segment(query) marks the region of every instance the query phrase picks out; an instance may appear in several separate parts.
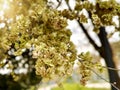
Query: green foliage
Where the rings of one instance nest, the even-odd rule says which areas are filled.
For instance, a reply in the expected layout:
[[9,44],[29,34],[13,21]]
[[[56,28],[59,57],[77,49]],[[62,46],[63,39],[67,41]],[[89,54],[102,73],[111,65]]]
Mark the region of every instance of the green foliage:
[[72,20],[77,18],[77,16],[75,12],[74,11],[70,11],[66,9],[62,10],[64,11],[61,11],[62,16],[68,19]]
[[[29,1],[24,1],[19,1],[14,3],[21,3],[22,6],[21,9],[27,11],[24,13],[20,12],[15,18],[13,22],[9,23],[7,23],[8,27],[6,28],[7,27],[2,28],[5,30],[0,30],[1,37],[0,44],[0,57],[1,61],[0,64],[1,68],[5,68],[6,66],[10,71],[11,69],[10,76],[8,74],[8,78],[12,76],[13,81],[17,82],[20,87],[24,89],[31,88],[31,85],[35,85],[41,80],[41,76],[44,80],[54,79],[58,81],[62,78],[64,79],[67,76],[71,75],[73,69],[74,61],[76,58],[76,52],[75,47],[71,41],[70,42],[71,31],[67,29],[66,30],[67,23],[67,19],[62,16],[60,12],[54,9],[46,7],[44,0],[41,2],[40,0],[40,2],[36,0],[31,2]],[[27,70],[24,75],[24,73],[15,72],[17,71],[15,70],[23,69],[23,68]],[[15,58],[19,56],[21,56],[24,58],[17,60]],[[12,90],[9,87],[7,89]],[[2,84],[4,85],[8,84],[9,85],[7,82],[6,84]],[[14,87],[12,88],[16,88],[16,86]],[[27,2],[26,3],[26,4],[23,3]],[[3,60],[6,59],[5,61]],[[36,71],[36,76],[35,74]]]
[[[71,31],[65,29],[66,24],[65,19],[59,16],[59,12],[53,11],[53,13],[51,9],[50,13],[49,11],[46,11],[43,13],[45,17],[46,16],[48,15],[49,16],[45,18],[46,20],[47,21],[43,20],[45,22],[45,26],[43,26],[43,31],[44,35],[39,36],[38,39],[39,42],[35,45],[35,50],[33,52],[33,57],[38,57],[38,59],[36,63],[36,73],[41,76],[48,79],[55,79],[55,78],[59,80],[59,78],[70,74],[72,70],[72,67],[74,63],[74,61],[76,57],[76,51],[74,46],[70,40]],[[44,19],[44,17],[42,18]]]
[[78,58],[79,62],[78,63],[80,69],[81,79],[80,81],[82,85],[85,85],[86,83],[89,79],[91,72],[90,68],[94,67],[93,66],[92,62],[92,58],[89,52],[85,53],[81,53],[80,55],[78,55],[79,60]]
[[65,83],[64,85],[63,83],[63,88],[59,87],[55,87],[50,90],[63,90],[64,87],[64,90],[108,90],[110,89],[102,88],[88,88],[75,83]]
[[103,69],[100,63],[99,62],[95,62],[93,59],[92,54],[91,56],[90,52],[85,52],[87,53],[82,53],[78,55],[78,62],[79,60],[78,64],[79,68],[79,72],[81,76],[80,82],[82,85],[86,85],[86,83],[90,78],[90,76],[92,72],[95,68],[101,72],[103,71]]
[[[93,4],[89,1],[87,0],[81,1],[83,0],[80,0],[76,1],[75,11],[76,9],[78,12],[84,10],[82,9],[86,9],[92,17],[92,22],[94,25],[95,31],[99,32],[98,31],[97,27],[98,28],[101,26],[107,26],[111,25],[115,26],[118,31],[119,31],[119,29],[113,21],[112,18],[113,20],[113,16],[119,16],[119,10],[120,4],[118,3],[114,0],[105,0],[107,1],[96,0],[96,2],[97,3]],[[80,18],[82,18],[81,16]]]
[[[98,64],[93,65],[92,57],[89,52],[85,53],[82,53],[77,57],[76,50],[74,45],[70,40],[70,36],[72,35],[71,31],[66,28],[68,24],[67,23],[67,19],[72,20],[76,19],[77,20],[81,23],[87,23],[87,22],[89,18],[82,14],[78,15],[80,14],[78,13],[84,9],[88,11],[91,16],[91,19],[94,26],[94,31],[99,32],[98,30],[100,26],[103,26],[114,25],[118,31],[120,27],[116,27],[115,23],[112,20],[114,15],[119,16],[120,14],[120,4],[116,3],[116,1],[114,0],[105,1],[97,0],[95,4],[95,5],[90,2],[87,0],[83,1],[81,0],[77,0],[76,3],[74,10],[68,10],[66,9],[62,11],[53,8],[49,6],[48,5],[47,0],[12,0],[7,2],[9,9],[4,10],[6,9],[2,6],[4,3],[7,3],[2,0],[0,2],[0,9],[1,11],[5,10],[4,13],[3,18],[0,18],[0,21],[6,25],[4,27],[0,29],[0,69],[2,69],[6,68],[12,71],[7,75],[1,75],[0,77],[0,81],[4,81],[2,77],[7,78],[3,84],[0,84],[0,89],[3,88],[7,88],[5,89],[11,90],[17,86],[23,89],[27,89],[29,88],[33,89],[35,88],[31,86],[38,84],[42,77],[44,81],[52,80],[61,81],[66,77],[72,74],[72,73],[74,62],[77,58],[79,60],[79,65],[80,73],[82,77],[81,80],[82,84],[85,84],[87,80],[88,80],[91,73],[90,68],[94,68],[93,67],[98,65],[101,71],[101,66]],[[27,70],[25,73],[15,72],[18,70],[23,68]],[[15,58],[20,56],[22,56],[22,58],[18,59]],[[3,85],[9,85],[12,87],[6,87]],[[69,0],[66,0],[67,4],[69,4]],[[14,83],[16,83],[15,85],[14,87]]]

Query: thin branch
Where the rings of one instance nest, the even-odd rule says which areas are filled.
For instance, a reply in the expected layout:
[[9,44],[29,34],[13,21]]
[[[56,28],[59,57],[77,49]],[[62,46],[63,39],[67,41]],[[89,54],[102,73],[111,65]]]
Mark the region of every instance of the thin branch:
[[56,8],[56,9],[62,4],[62,0],[57,0],[58,4]]
[[98,77],[106,82],[107,82],[111,85],[117,90],[120,90],[116,85],[115,87],[115,84],[110,82],[104,78],[96,72],[91,68],[87,66],[82,62],[83,60],[82,61],[79,59],[78,59],[80,63],[84,65],[86,68],[90,70],[98,76]]
[[109,83],[117,90],[120,90],[119,88],[115,86],[116,85],[112,83],[107,80],[101,76],[96,72],[92,69],[91,68],[87,68],[89,69],[94,73],[100,78]]
[[66,2],[67,5],[69,10],[72,11],[72,8],[70,6],[68,2]]
[[109,67],[101,66],[104,68],[109,69],[115,71],[120,71],[120,69],[112,68],[113,67]]

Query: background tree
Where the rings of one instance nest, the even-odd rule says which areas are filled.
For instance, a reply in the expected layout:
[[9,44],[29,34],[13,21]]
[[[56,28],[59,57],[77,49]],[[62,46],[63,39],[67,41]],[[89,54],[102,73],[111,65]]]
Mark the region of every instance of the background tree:
[[[82,77],[80,82],[84,85],[89,78],[92,68],[97,67],[98,63],[93,63],[90,53],[82,53],[77,56],[76,51],[74,44],[70,41],[71,31],[66,28],[67,24],[67,20],[76,20],[86,36],[94,47],[99,53],[99,54],[105,61],[108,68],[115,68],[115,65],[113,61],[112,52],[111,48],[109,44],[105,27],[112,25],[116,28],[115,32],[119,32],[119,26],[112,20],[115,15],[119,18],[120,10],[120,4],[113,0],[105,1],[97,0],[93,3],[87,0],[76,0],[74,9],[69,4],[70,0],[55,0],[58,5],[54,8],[54,2],[49,2],[46,0],[12,0],[8,1],[2,0],[0,2],[1,15],[0,20],[1,24],[0,35],[0,68],[3,69],[8,68],[10,72],[4,75],[0,74],[0,80],[5,83],[0,83],[0,89],[5,90],[12,90],[19,87],[19,89],[25,89],[34,88],[31,86],[38,84],[41,79],[45,81],[51,80],[59,81],[68,76],[71,75],[75,59],[78,59],[80,67],[80,72]],[[119,90],[120,86],[120,80],[117,71],[115,70],[108,69],[109,76],[111,85],[113,90]],[[98,46],[89,34],[87,29],[85,27],[84,23],[88,23],[88,18],[94,27],[94,31],[98,37],[101,43],[101,46]],[[60,6],[65,3],[68,7],[68,9],[58,10]],[[84,8],[88,15],[88,17],[81,12]],[[24,68],[25,72],[21,72]],[[64,3],[61,2],[64,1]]]

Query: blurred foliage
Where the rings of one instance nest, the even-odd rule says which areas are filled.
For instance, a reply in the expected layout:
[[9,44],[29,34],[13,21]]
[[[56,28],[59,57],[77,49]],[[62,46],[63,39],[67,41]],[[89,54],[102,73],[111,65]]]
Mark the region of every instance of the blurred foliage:
[[79,85],[81,84],[71,83],[65,83],[64,82],[63,87],[55,87],[50,90],[109,90],[111,89],[101,88],[89,88]]
[[116,66],[120,67],[119,66],[119,62],[120,56],[120,50],[119,45],[120,47],[120,41],[116,42],[111,43],[111,46],[113,51],[114,61],[116,62]]
[[[3,83],[0,83],[0,89],[3,90],[15,90],[17,87],[17,90],[35,89],[37,88],[36,86],[41,80],[46,81],[53,80],[61,82],[66,77],[71,75],[72,73],[74,62],[78,57],[82,60],[84,64],[80,66],[81,73],[83,77],[81,81],[81,82],[85,83],[87,81],[86,79],[90,74],[89,68],[95,68],[93,67],[98,65],[94,64],[96,65],[91,64],[92,62],[92,56],[88,53],[82,53],[77,57],[75,46],[70,40],[70,37],[72,34],[70,30],[66,28],[68,24],[67,23],[67,19],[71,20],[75,19],[79,20],[79,22],[83,23],[87,23],[87,21],[88,17],[83,14],[83,13],[79,15],[79,12],[84,9],[91,12],[92,20],[93,23],[97,29],[101,26],[112,25],[114,25],[119,32],[119,27],[116,27],[115,23],[112,21],[112,17],[116,15],[116,16],[120,16],[120,5],[113,0],[106,1],[102,2],[99,0],[97,0],[95,5],[94,5],[87,0],[83,1],[82,0],[78,0],[76,1],[76,5],[73,11],[67,10],[57,10],[56,8],[52,8],[47,2],[47,0],[1,0],[0,3],[0,26],[1,24],[0,31],[0,69],[3,70],[8,69],[10,72],[6,74],[1,74],[0,77],[0,81]],[[67,4],[69,3],[69,0],[66,0]]]

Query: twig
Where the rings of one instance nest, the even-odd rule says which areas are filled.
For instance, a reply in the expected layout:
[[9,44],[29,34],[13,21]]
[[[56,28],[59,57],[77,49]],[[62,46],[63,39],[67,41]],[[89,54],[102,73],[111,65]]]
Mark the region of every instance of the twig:
[[85,66],[87,67],[85,68],[87,68],[97,75],[99,78],[107,82],[113,86],[116,90],[120,90],[119,88],[115,86],[116,85],[112,83],[107,80],[101,76],[99,74],[89,67],[82,63],[84,62],[82,62],[83,60],[78,59],[80,63],[84,65]]
[[120,90],[118,87],[117,87],[112,83],[107,80],[101,76],[96,72],[92,69],[91,68],[87,68],[89,69],[94,73],[100,78],[105,81],[111,84],[116,90]]
[[63,0],[57,0],[58,4],[56,8],[56,9],[61,5],[62,1]]
[[102,66],[104,68],[117,71],[120,71],[120,69],[118,69],[110,67]]
[[77,21],[79,25],[82,29],[84,33],[88,39],[90,43],[94,46],[97,51],[101,50],[100,49],[100,47],[98,47],[94,41],[90,36],[87,31],[84,27],[82,23],[78,22],[80,21],[78,19]]

